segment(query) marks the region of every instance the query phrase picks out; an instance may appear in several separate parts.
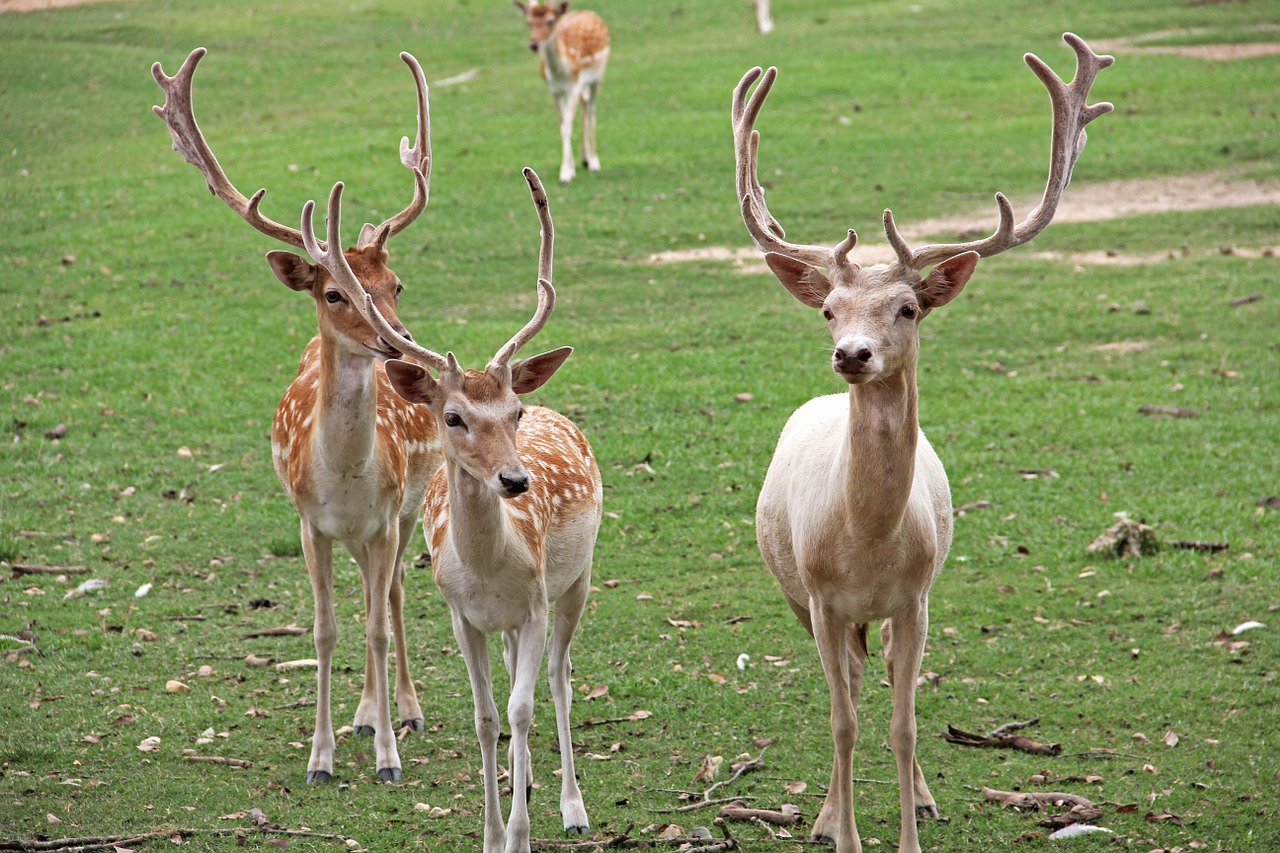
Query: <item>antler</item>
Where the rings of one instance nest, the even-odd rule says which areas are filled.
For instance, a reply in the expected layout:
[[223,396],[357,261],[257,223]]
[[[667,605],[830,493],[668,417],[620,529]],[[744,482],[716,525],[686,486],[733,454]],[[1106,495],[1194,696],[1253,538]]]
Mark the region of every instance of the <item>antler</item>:
[[[735,146],[737,189],[743,218],[749,232],[757,246],[767,252],[774,252],[811,265],[828,267],[837,263],[838,258],[834,250],[819,246],[795,244],[784,241],[785,231],[768,210],[757,174],[759,134],[754,128],[755,122],[777,76],[777,69],[773,66],[764,72],[757,66],[746,73],[733,91],[732,118]],[[760,83],[748,101],[747,92],[758,78]],[[856,239],[850,230],[850,240]]]
[[1073,168],[1087,141],[1085,125],[1114,108],[1109,102],[1087,105],[1089,92],[1099,71],[1114,63],[1112,55],[1096,55],[1083,39],[1068,31],[1062,38],[1076,53],[1077,67],[1075,76],[1068,85],[1035,54],[1027,53],[1023,59],[1048,90],[1053,107],[1053,119],[1049,176],[1041,201],[1022,222],[1015,226],[1012,206],[1002,193],[995,193],[1001,222],[994,234],[984,240],[955,244],[931,244],[912,250],[898,231],[891,210],[884,211],[885,232],[901,263],[906,266],[918,270],[967,251],[988,257],[1028,242],[1036,236],[1052,221],[1063,192],[1069,183]]
[[546,194],[538,175],[530,167],[523,170],[540,223],[540,241],[538,279],[538,304],[532,319],[495,354],[489,366],[504,365],[543,328],[553,310],[555,301],[555,291],[551,283],[554,236],[554,230]]
[[400,158],[402,163],[413,172],[415,183],[414,196],[408,207],[375,228],[368,224],[362,228],[358,244],[362,246],[375,242],[383,242],[399,233],[416,219],[428,205],[431,168],[430,127],[428,88],[423,71],[416,58],[407,52],[401,52],[400,57],[409,67],[413,74],[417,96],[417,131],[414,146],[410,146],[408,137],[402,137],[400,145]]
[[173,148],[204,175],[209,191],[218,197],[257,230],[270,237],[298,248],[304,248],[300,231],[282,225],[262,215],[258,208],[266,190],[260,189],[248,199],[231,184],[208,145],[197,123],[193,112],[191,92],[192,78],[199,62],[208,51],[201,46],[191,52],[175,76],[170,77],[165,74],[159,61],[152,64],[152,75],[165,94],[165,105],[153,107],[153,111],[166,122],[173,139]]
[[[207,50],[201,46],[191,52],[177,73],[171,77],[165,74],[159,61],[152,65],[152,75],[165,94],[165,105],[153,107],[153,111],[166,122],[173,139],[173,147],[204,175],[209,190],[258,231],[270,237],[300,249],[305,249],[302,232],[279,223],[261,214],[259,207],[266,190],[261,188],[251,197],[244,196],[229,180],[209,146],[194,116],[191,91],[193,74]],[[414,198],[408,207],[376,228],[368,224],[362,230],[359,245],[388,239],[413,222],[426,206],[429,194],[430,157],[429,116],[425,78],[417,61],[407,52],[400,55],[413,72],[418,95],[418,128],[415,146],[410,148],[407,137],[401,140],[401,162],[413,171],[415,182]]]

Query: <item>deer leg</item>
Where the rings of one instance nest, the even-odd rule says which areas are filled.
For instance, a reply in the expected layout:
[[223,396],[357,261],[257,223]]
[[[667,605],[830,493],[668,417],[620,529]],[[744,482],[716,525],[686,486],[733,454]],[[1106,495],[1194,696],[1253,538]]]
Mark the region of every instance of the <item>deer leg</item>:
[[893,682],[893,705],[890,729],[890,743],[895,756],[900,789],[901,823],[899,850],[903,853],[919,853],[920,849],[918,837],[915,793],[918,779],[923,782],[915,757],[916,727],[914,706],[916,679],[922,657],[927,626],[927,613],[922,607],[911,612],[899,614],[892,619],[891,639]]
[[583,116],[583,128],[582,149],[584,164],[590,171],[599,171],[601,167],[596,142],[596,112],[600,87],[599,80],[584,87],[582,96]]
[[[517,664],[518,644],[518,635],[516,631],[504,631],[503,636],[503,646],[504,660],[509,678],[510,695],[514,693]],[[510,739],[508,749],[508,766],[512,781],[513,789],[516,784],[514,774],[515,760],[515,740]],[[532,795],[532,783],[531,756],[526,748],[526,767],[530,769],[524,781],[526,793],[526,802]]]
[[558,740],[561,760],[562,788],[560,806],[565,832],[584,835],[589,832],[590,824],[576,776],[570,722],[570,712],[572,697],[569,680],[571,673],[569,647],[585,607],[590,583],[589,569],[556,601],[555,616],[548,652],[548,680],[555,704]]
[[[358,736],[373,737],[376,733],[377,694],[375,681],[376,663],[372,647],[366,642],[365,649],[366,657],[361,698],[353,720],[353,733]],[[362,591],[366,621],[371,611],[370,587],[364,582],[362,569]],[[359,562],[366,558],[362,556],[356,560]]]
[[570,90],[556,94],[560,109],[560,128],[562,143],[562,161],[559,178],[561,183],[568,183],[574,178],[576,171],[573,154],[572,138],[574,117],[581,96],[581,92],[578,86],[574,85]]
[[366,613],[366,644],[373,662],[373,698],[372,707],[377,773],[383,782],[399,781],[402,775],[401,764],[391,721],[388,676],[388,654],[390,642],[390,619],[389,610],[391,591],[395,578],[394,559],[399,550],[398,526],[391,526],[382,538],[369,541],[357,561],[360,565],[368,606]]
[[424,717],[409,669],[407,643],[403,615],[405,574],[403,561],[404,553],[416,529],[417,520],[412,517],[401,521],[399,541],[389,599],[391,627],[396,659],[396,677],[395,692],[398,715],[398,728],[409,726],[413,731],[420,732],[426,727]]
[[451,607],[451,614],[455,636],[467,668],[473,696],[475,728],[481,751],[484,786],[484,830],[483,853],[502,853],[505,842],[505,827],[501,811],[497,773],[496,751],[499,733],[499,715],[493,696],[492,675],[485,635]]
[[770,0],[753,0],[756,13],[758,33],[765,34],[772,32],[774,27],[770,12]]
[[[508,719],[511,730],[513,761],[510,777],[514,780],[530,778],[528,739],[533,715],[535,685],[546,646],[547,610],[545,599],[540,604],[536,604],[526,620],[517,630],[515,661],[512,689],[508,705]],[[530,828],[526,790],[513,783],[511,809],[507,824],[505,853],[530,853]]]
[[335,737],[332,724],[330,704],[332,659],[337,639],[337,627],[333,604],[332,541],[303,521],[301,525],[301,540],[312,586],[314,602],[314,616],[313,633],[318,662],[317,678],[316,718],[306,780],[308,784],[326,782],[332,780],[335,748]]
[[[940,814],[933,796],[929,790],[917,758],[913,754],[913,772],[914,780],[915,810],[918,818],[939,818]],[[893,662],[894,658],[892,638],[892,619],[887,619],[882,623],[881,632],[887,677],[891,687],[895,683]],[[915,680],[919,671],[912,676]]]
[[829,689],[831,704],[830,720],[834,745],[833,767],[827,797],[813,825],[811,840],[834,842],[838,853],[861,853],[861,843],[857,832],[853,809],[852,774],[852,758],[858,734],[856,699],[862,676],[863,660],[852,651],[850,639],[854,627],[828,611],[821,602],[811,598],[809,608],[817,646]]

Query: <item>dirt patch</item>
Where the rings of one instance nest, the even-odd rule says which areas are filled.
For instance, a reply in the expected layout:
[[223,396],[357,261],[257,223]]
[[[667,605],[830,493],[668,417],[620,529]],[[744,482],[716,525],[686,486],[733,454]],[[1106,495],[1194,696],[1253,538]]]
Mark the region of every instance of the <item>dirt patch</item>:
[[92,2],[103,2],[103,0],[0,0],[0,14],[15,12],[28,12],[82,5]]
[[[1123,39],[1105,40],[1091,43],[1097,53],[1140,54],[1157,54],[1174,55],[1210,61],[1235,61],[1267,56],[1280,55],[1280,42],[1261,42],[1218,44],[1170,45],[1150,44],[1174,37],[1202,37],[1212,34],[1208,29],[1173,29],[1154,32]],[[1247,30],[1261,34],[1280,32],[1280,25],[1261,25]]]
[[[1072,186],[1060,202],[1054,222],[1067,223],[1097,222],[1146,214],[1280,204],[1280,181],[1243,180],[1229,172],[1212,172],[1167,178],[1141,179]],[[914,243],[929,239],[949,241],[968,240],[991,233],[999,220],[994,202],[989,207],[958,215],[898,224],[905,238]],[[753,248],[729,248],[709,246],[683,250],[674,250],[651,255],[648,260],[655,264],[694,261],[732,262],[743,271],[754,273],[765,269],[759,251]],[[1124,255],[1108,252],[1081,253],[1073,255],[1045,252],[1029,255],[1046,260],[1069,260],[1082,265],[1131,265],[1156,263],[1184,255],[1180,250],[1143,255]],[[888,244],[874,242],[867,245],[859,244],[850,257],[859,264],[883,263],[895,259]],[[1247,256],[1277,256],[1276,247],[1232,248],[1229,253]],[[1025,215],[1039,199],[1012,199],[1016,216]],[[861,239],[883,238],[879,231],[868,231],[859,235]]]

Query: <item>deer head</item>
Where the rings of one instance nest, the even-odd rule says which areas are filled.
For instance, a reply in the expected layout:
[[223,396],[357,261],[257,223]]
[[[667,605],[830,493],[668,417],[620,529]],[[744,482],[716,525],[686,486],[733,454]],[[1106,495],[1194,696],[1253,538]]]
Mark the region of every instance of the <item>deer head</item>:
[[[1003,194],[995,194],[1001,221],[995,233],[986,239],[960,244],[931,244],[913,250],[897,230],[891,210],[885,210],[883,220],[886,235],[897,256],[897,262],[864,268],[848,259],[858,239],[853,229],[833,248],[787,242],[783,227],[769,212],[757,173],[759,134],[753,126],[777,76],[776,68],[749,70],[734,90],[732,107],[738,195],[744,222],[775,276],[802,303],[821,310],[830,327],[835,345],[832,357],[833,369],[850,384],[865,383],[914,363],[918,347],[918,324],[929,312],[953,299],[970,279],[978,261],[1030,241],[1050,223],[1086,140],[1085,125],[1113,108],[1108,102],[1087,106],[1087,98],[1098,71],[1114,63],[1113,57],[1095,55],[1083,40],[1069,32],[1062,38],[1076,52],[1077,73],[1068,85],[1033,53],[1023,58],[1045,86],[1051,98],[1053,113],[1049,178],[1040,203],[1015,227],[1012,207]],[[760,83],[748,99],[748,92],[758,79]]]
[[530,30],[529,46],[532,51],[538,52],[543,44],[550,38],[557,20],[567,12],[569,7],[568,0],[556,3],[531,2],[527,3],[520,0],[513,0],[513,4],[525,17]]
[[[417,135],[412,147],[406,136],[400,142],[400,160],[413,174],[415,195],[407,207],[378,225],[367,223],[362,227],[356,246],[346,251],[347,269],[354,272],[351,281],[336,278],[324,264],[313,264],[299,254],[277,250],[267,254],[268,263],[279,280],[293,290],[308,292],[315,302],[320,331],[349,352],[383,358],[399,358],[399,352],[375,332],[368,319],[366,294],[403,338],[409,336],[395,314],[398,297],[404,286],[388,265],[387,241],[416,220],[428,204],[431,164],[428,89],[420,65],[411,54],[403,52],[399,56],[408,65],[414,77],[417,94]],[[247,198],[232,185],[207,143],[194,117],[191,90],[196,67],[207,51],[201,47],[192,51],[174,77],[167,76],[158,62],[152,65],[153,77],[166,95],[165,105],[152,108],[167,124],[176,150],[201,171],[210,191],[253,227],[269,237],[300,249],[306,248],[303,230],[290,228],[264,216],[259,209],[266,190],[262,189]],[[331,192],[329,242],[338,240],[338,209],[342,186],[339,182]],[[326,253],[326,243],[317,241],[318,252]]]

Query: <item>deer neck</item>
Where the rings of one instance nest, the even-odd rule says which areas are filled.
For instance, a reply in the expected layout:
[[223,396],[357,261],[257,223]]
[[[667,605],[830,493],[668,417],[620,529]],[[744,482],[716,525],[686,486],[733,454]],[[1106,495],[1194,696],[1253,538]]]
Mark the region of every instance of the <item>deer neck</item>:
[[848,432],[835,474],[845,481],[839,493],[845,495],[849,512],[863,524],[869,523],[880,532],[889,533],[902,522],[912,488],[919,432],[915,364],[900,372],[870,383],[850,386]]
[[373,357],[348,353],[322,335],[319,356],[319,385],[316,404],[314,445],[328,467],[335,471],[350,472],[364,470],[373,461],[377,430],[377,388]]
[[550,35],[542,44],[539,50],[542,76],[547,79],[563,80],[572,78],[572,74],[566,66],[559,49],[557,29],[553,29]]
[[449,535],[453,548],[463,563],[476,571],[483,571],[488,567],[500,567],[510,538],[509,524],[502,498],[452,459],[446,457],[445,464],[447,482],[449,513]]

